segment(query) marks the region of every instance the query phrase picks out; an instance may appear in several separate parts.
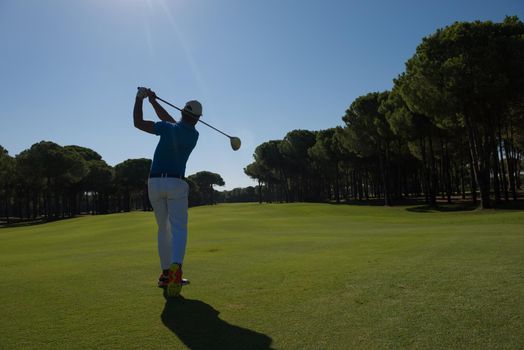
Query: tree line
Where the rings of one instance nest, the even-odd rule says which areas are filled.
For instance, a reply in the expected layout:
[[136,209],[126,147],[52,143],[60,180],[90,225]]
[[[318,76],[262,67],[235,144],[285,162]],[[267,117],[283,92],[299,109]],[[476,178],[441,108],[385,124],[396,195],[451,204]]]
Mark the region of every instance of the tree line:
[[[75,216],[81,214],[103,214],[136,210],[151,210],[147,192],[147,181],[152,160],[143,158],[126,160],[114,166],[108,165],[96,151],[78,145],[64,146],[48,141],[42,141],[34,144],[14,157],[10,156],[6,149],[0,145],[0,219],[8,224],[13,221],[34,220],[52,220]],[[189,204],[191,206],[216,203],[217,197],[213,185],[225,186],[221,175],[207,171],[202,171],[185,178],[190,187]]]
[[456,22],[422,39],[414,54],[405,64],[406,70],[393,80],[393,88],[387,91],[373,92],[358,97],[352,102],[342,118],[344,125],[319,131],[291,130],[283,139],[264,142],[255,149],[254,162],[244,168],[245,174],[258,181],[257,196],[259,201],[331,201],[373,199],[382,199],[385,205],[392,205],[401,198],[422,197],[427,203],[435,206],[439,197],[450,202],[456,197],[472,200],[483,208],[489,208],[502,201],[516,200],[521,186],[522,152],[524,147],[524,24],[517,17],[506,17],[502,23],[484,22]]
[[[258,186],[219,192],[212,187],[226,185],[220,175],[206,171],[196,173],[187,178],[190,187],[189,206],[220,202],[271,201],[331,201],[381,199],[387,205],[392,205],[398,200],[411,197],[422,197],[428,204],[435,205],[440,197],[450,202],[455,198],[469,199],[485,209],[504,201],[516,200],[521,186],[522,152],[524,147],[524,24],[516,17],[507,17],[502,23],[484,22],[457,22],[423,39],[407,62],[405,71],[393,80],[393,87],[390,91],[373,92],[357,97],[350,105],[342,118],[344,125],[318,131],[294,130],[287,133],[283,139],[264,142],[255,149],[254,162],[245,167],[244,172],[258,182]],[[55,219],[74,216],[83,213],[98,214],[151,209],[147,196],[147,181],[151,159],[129,159],[114,166],[108,165],[96,151],[80,146],[62,146],[43,140],[13,157],[0,145],[0,219],[13,220]]]

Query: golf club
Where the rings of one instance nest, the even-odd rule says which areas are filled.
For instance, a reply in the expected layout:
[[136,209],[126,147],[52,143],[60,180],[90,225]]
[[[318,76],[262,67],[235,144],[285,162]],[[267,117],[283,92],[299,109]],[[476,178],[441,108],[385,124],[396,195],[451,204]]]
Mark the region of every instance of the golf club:
[[[237,137],[232,136],[228,135],[220,130],[207,123],[203,121],[199,118],[200,117],[195,115],[191,112],[187,110],[184,110],[159,97],[157,96],[156,95],[156,99],[161,101],[170,106],[182,112],[186,113],[192,117],[197,119],[200,123],[202,123],[207,126],[224,135],[230,139],[230,143],[233,150],[236,151],[240,148],[241,144],[241,140]],[[140,89],[140,87],[137,88]]]

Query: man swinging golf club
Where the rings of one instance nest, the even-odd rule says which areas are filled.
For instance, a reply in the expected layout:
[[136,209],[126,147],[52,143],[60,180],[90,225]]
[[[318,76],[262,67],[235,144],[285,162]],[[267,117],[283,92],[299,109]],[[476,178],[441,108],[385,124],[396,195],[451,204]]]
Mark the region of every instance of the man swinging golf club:
[[[186,163],[197,142],[199,134],[194,127],[202,113],[202,105],[197,101],[188,101],[181,113],[181,119],[178,123],[169,114],[156,100],[156,94],[148,88],[139,88],[136,96],[133,114],[135,127],[143,131],[160,136],[159,142],[155,151],[148,182],[148,192],[158,226],[158,250],[162,272],[159,278],[158,286],[167,289],[167,295],[171,297],[179,295],[183,284],[190,283],[182,278],[182,266],[185,253],[187,238],[188,206],[188,196],[189,186],[184,180]],[[155,122],[143,119],[143,101],[147,97],[161,122]]]

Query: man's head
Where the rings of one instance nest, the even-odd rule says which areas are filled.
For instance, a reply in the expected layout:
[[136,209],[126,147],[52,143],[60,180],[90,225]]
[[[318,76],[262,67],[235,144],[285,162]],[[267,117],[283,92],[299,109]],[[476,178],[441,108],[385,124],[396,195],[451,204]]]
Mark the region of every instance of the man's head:
[[195,100],[190,100],[192,101],[188,101],[182,111],[182,120],[192,125],[195,125],[198,121],[200,117],[201,115],[202,117],[202,107],[201,103]]

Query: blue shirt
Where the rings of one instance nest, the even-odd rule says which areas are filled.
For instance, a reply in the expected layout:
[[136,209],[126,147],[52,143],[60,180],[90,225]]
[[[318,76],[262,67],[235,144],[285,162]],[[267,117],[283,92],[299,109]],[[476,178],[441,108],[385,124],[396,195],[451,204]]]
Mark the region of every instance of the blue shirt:
[[153,161],[151,167],[151,173],[168,173],[181,176],[185,176],[186,164],[190,154],[196,145],[199,134],[195,127],[183,121],[176,123],[177,124],[163,121],[155,123],[154,128],[155,134],[161,136],[155,151]]

